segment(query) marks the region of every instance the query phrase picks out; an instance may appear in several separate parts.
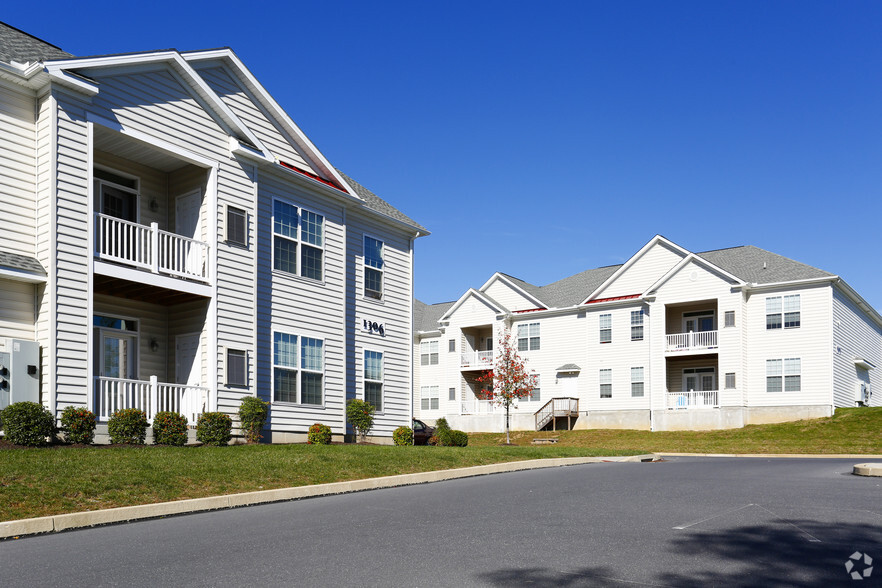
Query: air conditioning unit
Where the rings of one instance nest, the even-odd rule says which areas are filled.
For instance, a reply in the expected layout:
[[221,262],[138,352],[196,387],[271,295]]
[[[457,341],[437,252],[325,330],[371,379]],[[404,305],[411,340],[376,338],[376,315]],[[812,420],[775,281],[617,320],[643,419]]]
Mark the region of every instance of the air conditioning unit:
[[858,381],[855,387],[855,402],[859,405],[868,406],[872,395],[871,385],[868,382]]

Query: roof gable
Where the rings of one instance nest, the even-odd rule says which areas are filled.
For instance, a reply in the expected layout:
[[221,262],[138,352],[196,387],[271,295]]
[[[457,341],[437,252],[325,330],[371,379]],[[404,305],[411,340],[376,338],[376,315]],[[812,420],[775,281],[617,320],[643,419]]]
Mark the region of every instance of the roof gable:
[[[450,321],[457,311],[465,307],[465,303],[469,300],[475,300],[488,310],[496,314],[503,314],[508,310],[485,294],[477,290],[470,288],[439,318],[439,322],[446,321]],[[468,309],[475,313],[478,307],[476,305],[475,309]]]
[[548,307],[537,295],[539,288],[511,276],[497,272],[481,287],[480,291],[498,301],[509,310],[517,312],[523,310],[544,309]]
[[[697,266],[720,279],[731,285],[739,286],[745,284],[742,280],[709,262],[698,255],[690,253],[679,263],[668,271],[657,281],[646,289],[643,293],[647,294],[651,294],[656,292],[676,277],[682,275],[685,271],[689,271],[690,266]],[[697,279],[697,275],[689,277],[690,281],[694,277]]]

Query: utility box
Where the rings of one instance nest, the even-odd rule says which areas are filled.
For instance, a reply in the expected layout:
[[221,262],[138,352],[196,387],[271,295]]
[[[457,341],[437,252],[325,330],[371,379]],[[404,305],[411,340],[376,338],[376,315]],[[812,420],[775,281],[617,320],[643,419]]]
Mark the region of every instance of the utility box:
[[39,402],[40,382],[39,368],[40,364],[40,348],[38,342],[14,339],[6,339],[5,351],[0,352],[0,409],[4,408],[10,404],[23,401]]

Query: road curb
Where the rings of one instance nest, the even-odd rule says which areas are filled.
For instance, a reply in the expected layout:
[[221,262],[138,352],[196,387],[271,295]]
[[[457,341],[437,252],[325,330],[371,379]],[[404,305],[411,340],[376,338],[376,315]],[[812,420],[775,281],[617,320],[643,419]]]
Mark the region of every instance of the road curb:
[[863,476],[882,477],[882,463],[863,463],[861,464],[856,464],[853,468],[853,474]]
[[655,454],[662,457],[703,457],[726,458],[792,458],[815,459],[882,459],[882,455],[868,454],[750,454],[746,453],[742,454],[697,453],[682,453],[660,452]]
[[94,526],[268,503],[434,482],[499,473],[605,462],[635,462],[658,460],[658,454],[644,454],[635,456],[553,458],[492,464],[462,468],[407,474],[307,486],[284,488],[193,499],[56,515],[37,518],[0,522],[0,539],[6,539]]

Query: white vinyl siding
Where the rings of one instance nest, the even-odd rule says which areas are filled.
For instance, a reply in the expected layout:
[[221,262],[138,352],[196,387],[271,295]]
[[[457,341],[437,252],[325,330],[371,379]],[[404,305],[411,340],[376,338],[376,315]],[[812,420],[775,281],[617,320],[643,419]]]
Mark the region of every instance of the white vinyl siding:
[[[882,406],[882,327],[875,321],[837,286],[833,288],[832,310],[833,314],[832,326],[833,334],[833,402],[836,407],[855,407],[856,389],[862,383],[870,385],[872,391],[870,406]],[[873,370],[856,366],[855,361],[856,356],[876,366]]]
[[685,255],[660,242],[644,251],[642,255],[634,260],[627,269],[618,276],[601,291],[596,294],[596,298],[609,298],[623,296],[629,296],[642,293],[668,271],[678,264]]
[[34,336],[34,315],[35,285],[22,282],[0,279],[0,332],[5,337],[33,340]]
[[2,251],[33,257],[35,253],[36,210],[34,204],[36,168],[34,154],[36,147],[35,111],[34,98],[8,88],[0,87],[0,202],[4,213]]

